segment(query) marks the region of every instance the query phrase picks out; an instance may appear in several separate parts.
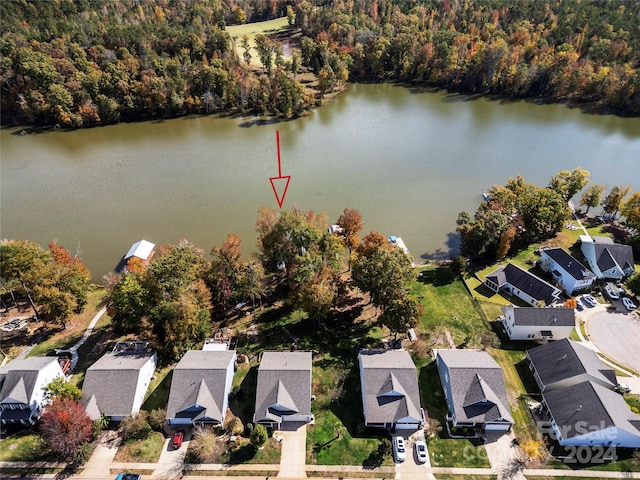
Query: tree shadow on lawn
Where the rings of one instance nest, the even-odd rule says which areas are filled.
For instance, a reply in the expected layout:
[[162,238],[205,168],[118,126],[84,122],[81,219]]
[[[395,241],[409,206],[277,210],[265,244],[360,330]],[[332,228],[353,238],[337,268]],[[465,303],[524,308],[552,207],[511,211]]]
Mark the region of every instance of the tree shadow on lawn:
[[239,388],[234,388],[233,393],[230,397],[229,402],[229,408],[234,415],[239,418],[246,425],[253,422],[253,417],[257,384],[258,366],[254,366],[249,369]]
[[528,361],[525,359],[513,365],[522,382],[526,393],[530,395],[536,396],[540,396],[540,391],[538,386],[536,383],[529,367]]
[[432,361],[420,369],[419,374],[419,387],[421,404],[430,418],[435,418],[444,425],[445,417],[448,407],[445,400],[437,367],[436,362]]
[[148,396],[141,409],[148,411],[159,408],[165,408],[167,404],[173,373],[172,369],[157,386],[152,393]]
[[451,269],[449,265],[441,265],[434,269],[428,269],[421,272],[418,277],[418,281],[424,284],[430,284],[437,287],[451,284],[458,277]]

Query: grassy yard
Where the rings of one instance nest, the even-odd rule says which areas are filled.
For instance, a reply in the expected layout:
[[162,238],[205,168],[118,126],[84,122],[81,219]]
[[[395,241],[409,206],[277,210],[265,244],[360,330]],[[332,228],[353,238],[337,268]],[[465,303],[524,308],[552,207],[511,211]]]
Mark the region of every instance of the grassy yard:
[[31,431],[26,430],[10,436],[2,440],[0,451],[0,461],[16,462],[21,461],[55,461],[57,460],[42,441],[39,435]]
[[477,309],[464,284],[459,278],[452,274],[448,266],[428,266],[420,269],[417,280],[411,283],[410,287],[412,293],[420,302],[423,308],[423,313],[419,324],[416,328],[416,333],[428,337],[427,342],[433,346],[445,346],[444,331],[448,329],[457,345],[465,344],[470,347],[479,345],[477,341],[478,335],[490,328],[485,316]]
[[[95,288],[90,291],[88,295],[88,302],[83,312],[72,317],[68,322],[64,330],[52,331],[41,328],[41,333],[34,333],[46,336],[30,351],[29,356],[39,356],[51,354],[57,349],[67,349],[73,346],[82,336],[93,318],[100,308],[99,304],[105,292],[103,288]],[[108,322],[106,314],[101,321]]]
[[144,400],[142,407],[143,410],[150,411],[157,409],[164,409],[167,405],[172,376],[173,376],[173,366],[166,366],[155,370],[154,377],[151,381]]
[[165,438],[162,433],[153,431],[144,440],[132,440],[125,442],[119,447],[114,459],[115,462],[130,462],[153,463],[158,461],[164,445]]
[[460,467],[462,466],[472,468],[491,468],[484,445],[476,440],[454,439],[436,437],[429,439],[428,448],[431,458],[432,467]]
[[252,57],[250,64],[257,67],[262,66],[255,44],[255,37],[257,34],[274,35],[288,31],[289,26],[286,17],[276,19],[262,22],[239,25],[227,26],[226,30],[234,41],[236,52],[239,58],[243,58],[244,50],[240,47],[243,36],[247,36],[249,44],[251,47],[250,52]]

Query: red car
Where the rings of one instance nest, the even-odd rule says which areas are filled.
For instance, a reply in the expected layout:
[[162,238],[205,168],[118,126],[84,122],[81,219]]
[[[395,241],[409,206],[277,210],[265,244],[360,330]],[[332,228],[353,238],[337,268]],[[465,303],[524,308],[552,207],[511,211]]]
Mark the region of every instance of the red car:
[[184,438],[184,431],[180,430],[179,430],[175,432],[173,436],[173,440],[172,444],[174,449],[179,449],[182,445]]

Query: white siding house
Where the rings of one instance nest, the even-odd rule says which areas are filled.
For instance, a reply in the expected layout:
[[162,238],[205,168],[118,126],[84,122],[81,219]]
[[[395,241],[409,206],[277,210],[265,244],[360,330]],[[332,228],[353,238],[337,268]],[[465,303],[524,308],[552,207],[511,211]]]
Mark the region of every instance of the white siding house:
[[56,357],[31,357],[23,359],[17,359],[12,361],[0,368],[0,420],[2,424],[20,423],[25,424],[33,424],[40,417],[45,403],[43,388],[57,377],[65,377]]
[[551,429],[551,435],[563,446],[590,446],[640,448],[640,416],[632,412],[624,400],[619,394],[591,381],[586,381],[581,383],[549,392],[543,393],[543,400],[547,408]]
[[118,342],[113,351],[104,355],[88,368],[86,372],[82,390],[83,395],[82,400],[86,412],[94,420],[104,415],[110,417],[112,421],[121,421],[125,416],[135,414],[139,412],[156,367],[157,361],[157,354],[149,348],[146,342]]
[[485,277],[485,285],[496,293],[501,292],[516,296],[531,306],[536,306],[540,303],[548,306],[557,301],[562,291],[535,275],[509,262],[506,266],[502,266],[492,272]]
[[606,237],[592,237],[585,235],[580,236],[581,250],[588,264],[592,271],[598,279],[616,280],[617,281],[629,276],[634,273],[634,262],[632,246],[614,243],[613,239]]
[[506,332],[511,340],[557,340],[568,338],[573,330],[575,325],[575,313],[573,309],[565,308],[542,308],[526,307],[520,308],[512,306],[502,307],[503,316],[500,317]]
[[539,264],[542,269],[550,273],[555,281],[560,285],[567,294],[571,295],[577,291],[589,289],[596,278],[592,272],[567,252],[560,248],[547,249],[542,252]]

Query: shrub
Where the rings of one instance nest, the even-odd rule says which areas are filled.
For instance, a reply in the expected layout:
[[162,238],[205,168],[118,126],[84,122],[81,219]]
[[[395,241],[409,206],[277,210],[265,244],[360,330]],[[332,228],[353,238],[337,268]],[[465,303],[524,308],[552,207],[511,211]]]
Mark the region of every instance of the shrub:
[[85,443],[79,447],[76,451],[74,455],[74,462],[78,465],[83,465],[88,462],[94,450],[94,445],[91,443]]
[[253,430],[250,437],[250,441],[252,445],[256,447],[260,447],[265,444],[268,438],[268,434],[267,430],[265,426],[261,424],[257,424]]
[[166,410],[161,408],[152,410],[148,413],[147,420],[150,426],[154,431],[163,432],[166,420]]
[[151,427],[147,420],[147,413],[141,410],[138,414],[126,416],[121,422],[119,429],[123,439],[125,441],[132,439],[145,439],[151,431]]

